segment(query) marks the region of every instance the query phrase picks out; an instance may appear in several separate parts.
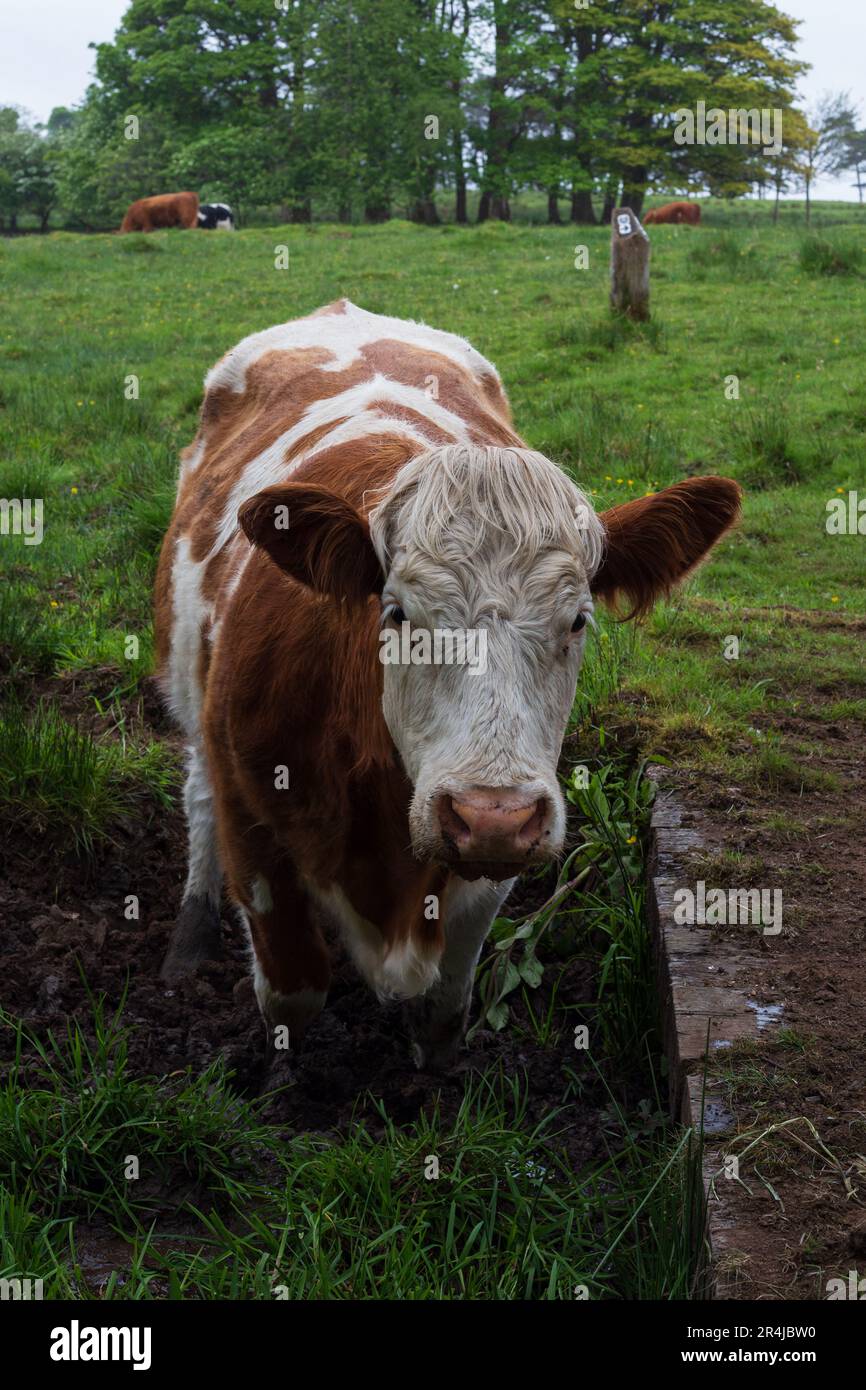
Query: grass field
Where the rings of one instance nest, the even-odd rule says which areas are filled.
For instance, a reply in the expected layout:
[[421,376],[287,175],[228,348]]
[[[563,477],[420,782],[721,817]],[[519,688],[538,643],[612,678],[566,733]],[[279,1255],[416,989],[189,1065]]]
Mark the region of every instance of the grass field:
[[[606,316],[607,233],[601,229],[484,227],[433,231],[395,223],[373,229],[256,230],[210,239],[163,233],[144,238],[54,236],[3,243],[0,258],[8,306],[2,339],[4,448],[0,497],[44,496],[48,521],[41,547],[8,547],[0,642],[11,628],[13,659],[32,667],[115,668],[124,688],[149,668],[152,561],[171,508],[177,451],[193,436],[204,371],[240,336],[345,294],[372,311],[420,318],[464,334],[497,363],[510,394],[516,421],[530,445],[548,453],[588,486],[600,508],[693,472],[723,472],[741,479],[749,492],[745,523],[691,588],[705,604],[660,609],[628,675],[651,698],[654,722],[667,738],[698,723],[719,741],[774,697],[809,646],[842,678],[858,665],[845,636],[844,618],[863,611],[861,537],[825,533],[826,502],[861,483],[866,410],[860,331],[865,289],[861,274],[811,274],[801,265],[802,227],[713,227],[712,215],[696,237],[687,228],[657,228],[654,237],[654,319],[646,331],[614,323]],[[831,629],[780,635],[772,615],[737,616],[765,605],[803,607],[834,620]],[[866,229],[854,208],[827,233],[855,266],[866,245]],[[742,639],[739,663],[724,661],[721,638],[730,632]],[[576,244],[589,247],[589,270],[573,269]],[[275,247],[289,246],[289,269],[275,269]],[[139,659],[124,660],[128,636],[139,639]],[[673,639],[686,644],[673,669],[667,659]],[[739,399],[726,399],[726,379],[738,377]],[[703,649],[717,635],[715,660]]]
[[[810,236],[791,208],[774,227],[768,205],[744,208],[709,208],[704,227],[653,229],[653,321],[640,329],[607,314],[607,230],[524,225],[253,228],[231,236],[165,233],[144,237],[53,235],[0,242],[3,299],[0,498],[44,498],[44,541],[0,536],[0,605],[0,822],[25,827],[41,856],[57,843],[88,859],[123,817],[157,816],[176,799],[177,749],[139,717],[137,703],[151,668],[150,594],[156,554],[171,509],[178,450],[193,437],[204,371],[242,336],[345,295],[369,310],[423,320],[465,335],[500,368],[522,436],[574,474],[601,508],[698,472],[736,476],[747,492],[744,522],[682,594],[660,608],[639,632],[604,621],[578,694],[574,722],[584,755],[597,765],[654,755],[685,769],[709,795],[731,782],[772,795],[759,813],[782,835],[799,833],[803,788],[841,792],[821,760],[820,721],[865,720],[864,536],[827,534],[826,502],[865,487],[866,391],[861,327],[866,306],[866,221],[856,207],[818,206]],[[12,1176],[0,1199],[0,1273],[54,1275],[57,1292],[88,1287],[75,1248],[76,1223],[100,1217],[136,1241],[124,1296],[209,1296],[287,1288],[291,1297],[572,1297],[576,1284],[601,1297],[687,1297],[695,1274],[689,1247],[694,1168],[680,1135],[621,1114],[612,1156],[583,1174],[552,1166],[535,1182],[521,1180],[555,1145],[528,1120],[519,1076],[473,1078],[458,1116],[356,1130],[338,1142],[296,1135],[289,1151],[258,1111],[211,1072],[163,1084],[125,1070],[122,1026],[105,1017],[86,1035],[21,1040],[0,1101],[0,1176]],[[161,1180],[196,1188],[173,1229],[151,1240],[152,1200],[133,1198],[115,1168],[130,1129],[143,1132]],[[604,996],[609,1021],[625,1006],[652,1011],[650,970],[641,965],[627,991]],[[456,1155],[448,1190],[418,1181],[420,1158],[429,1153]],[[57,678],[73,676],[88,698],[72,719],[55,699]],[[645,1016],[630,1036],[657,1047]],[[575,246],[589,248],[589,269],[575,269]],[[568,1126],[567,1091],[552,1130]],[[288,246],[288,269],[275,268],[279,247]],[[120,1296],[118,1280],[101,1285],[102,1296]],[[809,728],[782,718],[807,712]]]

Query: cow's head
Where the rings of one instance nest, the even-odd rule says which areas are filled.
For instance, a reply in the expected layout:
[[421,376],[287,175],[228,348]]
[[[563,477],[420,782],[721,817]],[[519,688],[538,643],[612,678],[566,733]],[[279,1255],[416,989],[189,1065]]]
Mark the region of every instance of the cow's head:
[[[639,616],[698,564],[738,516],[740,489],[735,482],[717,477],[693,478],[597,515],[582,492],[545,457],[527,450],[450,445],[408,462],[365,519],[341,497],[319,486],[298,482],[270,489],[247,502],[239,515],[246,534],[296,579],[346,603],[379,601],[384,718],[414,790],[409,815],[413,850],[418,857],[448,863],[465,877],[506,878],[561,852],[566,816],[556,770],[596,598],[628,609],[628,617]],[[288,529],[274,528],[277,506],[288,509]]]

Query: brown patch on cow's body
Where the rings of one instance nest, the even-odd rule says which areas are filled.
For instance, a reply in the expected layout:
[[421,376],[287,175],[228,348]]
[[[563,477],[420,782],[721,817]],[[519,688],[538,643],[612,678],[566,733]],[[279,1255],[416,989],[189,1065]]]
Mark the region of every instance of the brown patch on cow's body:
[[172,228],[191,229],[197,226],[199,203],[198,194],[193,192],[180,192],[143,198],[133,202],[127,210],[120,229],[121,233],[142,232]]
[[419,435],[431,448],[445,445],[454,442],[454,435],[439,426],[416,410],[383,399],[371,402],[370,409],[381,412],[396,422],[410,426],[413,432]]
[[[326,955],[317,924],[319,911],[305,884],[324,894],[336,884],[360,916],[374,925],[392,947],[413,937],[422,950],[441,947],[441,925],[424,919],[424,898],[445,889],[446,871],[417,863],[411,852],[407,820],[410,790],[381,715],[381,666],[377,658],[378,606],[372,599],[361,618],[286,578],[262,553],[252,553],[209,672],[204,728],[219,810],[220,849],[230,895],[245,906],[258,956],[273,988],[288,995],[302,989],[327,989]],[[249,886],[260,877],[269,884],[275,907],[268,913],[254,912]],[[289,791],[275,787],[277,766],[289,768]]]
[[[378,499],[377,494],[390,483],[401,467],[420,451],[417,443],[398,432],[386,433],[366,435],[362,442],[350,441],[321,450],[308,457],[292,475],[293,481],[315,481],[328,488],[347,501],[365,516]],[[363,469],[357,466],[359,447],[363,447],[364,458]]]
[[510,425],[512,421],[512,415],[509,403],[498,377],[485,372],[479,378],[485,396],[495,413],[499,415]]
[[320,307],[305,317],[310,318],[316,318],[331,315],[340,315],[346,313],[348,302],[344,297],[325,306]]
[[476,376],[444,355],[395,340],[384,339],[362,350],[364,357],[372,370],[391,380],[415,387],[429,394],[432,404],[441,404],[457,417],[468,431],[472,442],[504,447],[526,447],[511,427],[510,410],[501,385],[496,381],[497,390],[493,389],[494,378],[487,372]]

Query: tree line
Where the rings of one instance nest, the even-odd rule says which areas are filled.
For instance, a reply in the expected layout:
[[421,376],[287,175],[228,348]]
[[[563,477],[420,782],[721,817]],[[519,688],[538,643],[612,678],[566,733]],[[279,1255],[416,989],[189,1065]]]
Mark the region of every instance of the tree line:
[[[828,97],[812,114],[797,108],[794,88],[806,66],[795,57],[797,23],[765,0],[131,0],[113,41],[95,46],[95,80],[76,109],[55,108],[45,127],[34,126],[13,108],[0,108],[0,222],[12,231],[23,214],[89,228],[114,226],[134,198],[184,187],[231,202],[241,217],[263,208],[282,221],[380,221],[399,214],[422,222],[510,219],[513,198],[530,190],[542,196],[550,222],[608,220],[612,207],[623,202],[639,213],[648,192],[742,194],[807,190],[820,173],[851,167],[862,198],[866,137],[846,96]],[[741,141],[679,143],[672,137],[677,112],[699,104],[725,111],[781,111],[781,139],[772,147]]]

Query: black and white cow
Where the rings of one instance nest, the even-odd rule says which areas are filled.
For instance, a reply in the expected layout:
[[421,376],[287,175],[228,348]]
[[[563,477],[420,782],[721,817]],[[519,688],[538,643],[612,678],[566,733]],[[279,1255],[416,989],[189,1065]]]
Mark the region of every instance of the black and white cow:
[[198,213],[198,228],[205,230],[235,230],[235,222],[231,208],[225,203],[205,203],[200,206]]

